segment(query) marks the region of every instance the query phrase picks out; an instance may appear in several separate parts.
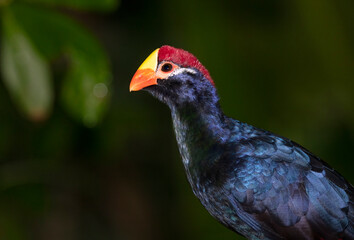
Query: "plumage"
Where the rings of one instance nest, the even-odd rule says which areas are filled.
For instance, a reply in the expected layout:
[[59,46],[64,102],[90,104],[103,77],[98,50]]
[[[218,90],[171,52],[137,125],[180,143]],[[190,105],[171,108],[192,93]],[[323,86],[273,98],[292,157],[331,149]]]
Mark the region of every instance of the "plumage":
[[[219,105],[219,100],[213,81],[204,66],[191,54],[183,50],[164,45],[156,53],[157,61],[149,71],[153,71],[155,75],[135,75],[131,83],[131,89],[136,90],[144,89],[170,107],[178,145],[188,179],[195,194],[209,213],[228,228],[250,239],[354,239],[354,207],[353,186],[326,163],[298,144],[288,139],[225,116]],[[143,64],[138,71],[148,69],[150,65]],[[173,64],[172,68],[165,64]]]

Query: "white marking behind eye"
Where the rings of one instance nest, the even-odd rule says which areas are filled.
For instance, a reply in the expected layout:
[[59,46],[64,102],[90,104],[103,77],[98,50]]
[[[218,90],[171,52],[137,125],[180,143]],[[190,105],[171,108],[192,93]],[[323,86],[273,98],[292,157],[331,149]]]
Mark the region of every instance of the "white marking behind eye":
[[178,74],[183,73],[185,72],[190,73],[194,75],[197,73],[195,70],[188,68],[179,68],[177,69],[169,75],[171,76],[178,75]]

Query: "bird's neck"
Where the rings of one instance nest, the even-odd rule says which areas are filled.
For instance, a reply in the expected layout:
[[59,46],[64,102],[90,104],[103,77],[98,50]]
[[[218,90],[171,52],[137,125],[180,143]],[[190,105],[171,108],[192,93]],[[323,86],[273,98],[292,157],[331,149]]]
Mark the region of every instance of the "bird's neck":
[[192,173],[200,168],[200,166],[211,165],[217,160],[222,152],[222,147],[226,142],[230,135],[230,126],[229,119],[224,115],[219,106],[218,102],[211,103],[205,102],[201,104],[187,104],[177,107],[171,107],[173,122],[174,127],[179,148],[188,177],[193,176],[197,176],[198,172]]

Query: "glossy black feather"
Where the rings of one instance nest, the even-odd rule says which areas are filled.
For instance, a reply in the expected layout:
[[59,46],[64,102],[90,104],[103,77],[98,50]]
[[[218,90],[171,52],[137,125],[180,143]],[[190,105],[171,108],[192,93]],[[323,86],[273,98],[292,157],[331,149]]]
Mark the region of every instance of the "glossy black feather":
[[210,213],[223,224],[234,231],[250,239],[354,239],[354,223],[353,188],[343,177],[324,162],[304,148],[288,139],[229,118],[224,115],[219,106],[219,101],[215,88],[198,70],[194,69],[196,73],[184,72],[164,80],[159,80],[157,85],[145,89],[169,106],[171,110],[176,137],[187,175],[189,181],[195,194]]

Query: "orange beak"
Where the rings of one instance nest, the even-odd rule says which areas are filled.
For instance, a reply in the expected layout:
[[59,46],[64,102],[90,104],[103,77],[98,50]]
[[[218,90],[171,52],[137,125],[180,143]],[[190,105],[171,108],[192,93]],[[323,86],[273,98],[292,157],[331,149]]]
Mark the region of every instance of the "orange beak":
[[149,55],[147,59],[143,62],[134,75],[131,81],[130,86],[130,91],[138,91],[146,87],[153,85],[157,85],[156,69],[158,64],[158,53],[159,49],[156,49],[154,52]]

